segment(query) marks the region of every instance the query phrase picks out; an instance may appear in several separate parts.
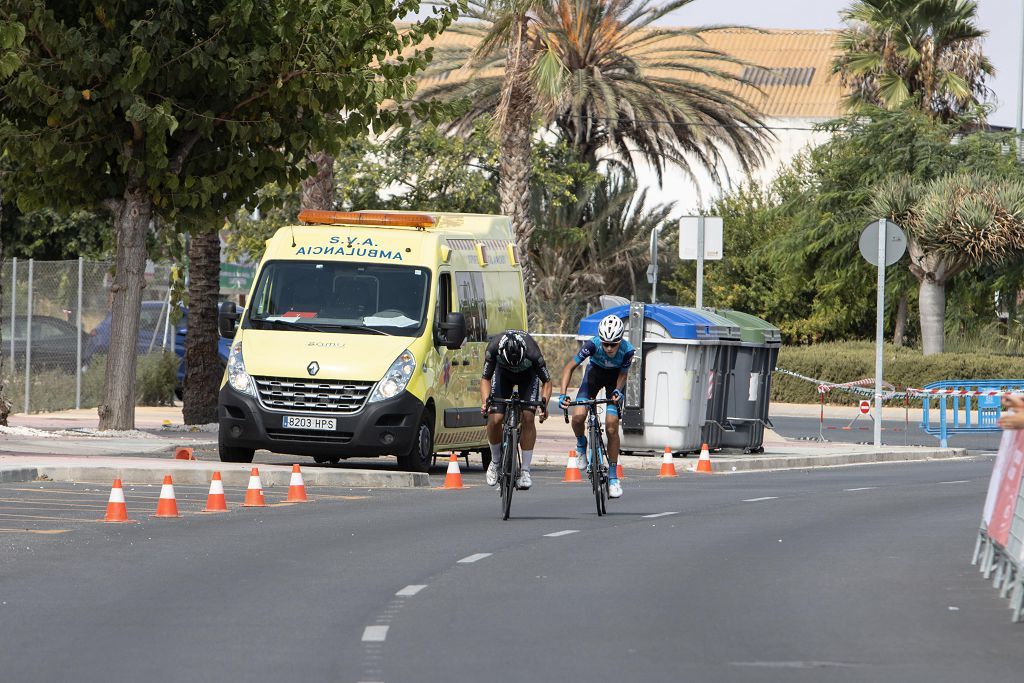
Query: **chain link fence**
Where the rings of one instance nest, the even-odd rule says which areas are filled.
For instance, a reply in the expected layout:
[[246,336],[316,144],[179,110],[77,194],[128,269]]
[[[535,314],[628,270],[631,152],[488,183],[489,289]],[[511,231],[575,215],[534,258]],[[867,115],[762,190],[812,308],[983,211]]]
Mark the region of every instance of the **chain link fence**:
[[[106,354],[109,349],[113,275],[113,263],[106,261],[42,261],[14,259],[0,263],[0,280],[4,284],[0,302],[0,354],[3,358],[5,395],[13,402],[12,412],[41,412],[98,406],[102,399]],[[143,375],[146,362],[168,365],[173,362],[163,354],[174,351],[174,319],[171,315],[170,288],[171,266],[147,263],[137,346],[140,357],[139,372]]]

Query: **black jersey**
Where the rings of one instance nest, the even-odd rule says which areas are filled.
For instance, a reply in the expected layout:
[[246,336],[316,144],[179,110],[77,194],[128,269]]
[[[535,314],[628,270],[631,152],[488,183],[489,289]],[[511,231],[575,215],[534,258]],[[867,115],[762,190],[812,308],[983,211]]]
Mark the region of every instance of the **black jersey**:
[[498,353],[499,342],[504,333],[495,336],[490,339],[485,354],[482,379],[491,380],[495,372],[499,368],[507,372],[519,374],[530,371],[535,372],[542,382],[546,383],[551,381],[551,377],[539,345],[527,332],[515,330],[509,330],[509,332],[516,332],[523,337],[526,352],[522,362],[517,367],[510,367],[501,362]]

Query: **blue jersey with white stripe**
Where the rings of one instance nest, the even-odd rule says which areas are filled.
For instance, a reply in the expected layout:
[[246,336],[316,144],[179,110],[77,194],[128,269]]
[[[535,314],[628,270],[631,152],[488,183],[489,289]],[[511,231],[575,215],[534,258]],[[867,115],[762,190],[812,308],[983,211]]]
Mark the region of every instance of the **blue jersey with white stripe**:
[[636,349],[625,339],[621,341],[615,354],[611,356],[608,355],[601,344],[600,338],[596,336],[584,342],[579,352],[575,355],[574,359],[577,364],[581,364],[588,357],[592,366],[608,369],[617,369],[624,372],[629,369]]

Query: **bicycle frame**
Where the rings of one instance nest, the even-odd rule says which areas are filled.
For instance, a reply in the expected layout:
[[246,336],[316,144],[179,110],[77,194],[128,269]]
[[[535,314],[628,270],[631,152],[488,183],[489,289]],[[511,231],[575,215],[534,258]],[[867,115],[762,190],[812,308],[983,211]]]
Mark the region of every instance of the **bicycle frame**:
[[521,415],[524,408],[538,407],[545,408],[544,404],[539,401],[521,401],[517,392],[513,392],[509,399],[490,399],[489,404],[502,404],[506,406],[503,422],[501,461],[498,477],[498,488],[502,498],[503,521],[509,518],[512,493],[516,488],[521,469],[521,454],[519,446],[519,442],[521,427]]
[[609,463],[607,457],[607,451],[603,436],[604,432],[597,413],[597,404],[617,404],[617,401],[610,399],[590,399],[582,401],[572,401],[563,407],[566,422],[569,422],[568,407],[577,406],[584,406],[587,410],[587,422],[588,444],[587,452],[588,470],[588,475],[591,481],[597,510],[599,516],[605,514],[609,481]]

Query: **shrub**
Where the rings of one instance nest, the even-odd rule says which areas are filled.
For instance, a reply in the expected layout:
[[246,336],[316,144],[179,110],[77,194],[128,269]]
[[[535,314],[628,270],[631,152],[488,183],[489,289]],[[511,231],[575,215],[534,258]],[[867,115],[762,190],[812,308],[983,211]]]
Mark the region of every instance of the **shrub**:
[[[886,345],[884,349],[884,379],[899,388],[920,388],[934,381],[963,379],[1024,379],[1024,357],[981,353],[948,353],[924,356],[917,350]],[[777,366],[812,378],[839,383],[874,377],[875,349],[871,341],[826,343],[807,346],[786,346],[781,349]],[[777,373],[773,376],[772,401],[802,403],[816,403],[820,400],[815,384]],[[841,391],[832,391],[827,399],[829,403],[855,404],[864,397]],[[921,404],[913,400],[910,405]]]
[[[179,360],[173,352],[160,352],[137,357],[136,370],[136,405],[171,405]],[[75,408],[75,376],[72,372],[57,370],[35,370],[30,373],[30,412],[50,412]],[[106,357],[98,355],[91,358],[88,365],[82,372],[81,407],[86,408],[96,407],[102,402]],[[13,375],[8,374],[4,383],[6,397],[13,402],[13,411],[20,412],[24,409],[24,373]]]

